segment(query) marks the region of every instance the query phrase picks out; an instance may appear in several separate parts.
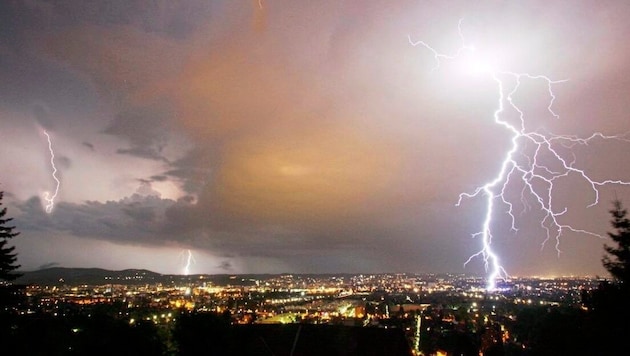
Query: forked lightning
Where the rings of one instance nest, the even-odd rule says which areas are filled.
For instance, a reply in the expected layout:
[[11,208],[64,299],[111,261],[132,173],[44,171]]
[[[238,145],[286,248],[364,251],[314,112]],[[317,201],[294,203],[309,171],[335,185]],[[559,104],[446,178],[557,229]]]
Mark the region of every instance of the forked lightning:
[[55,202],[55,200],[58,194],[60,186],[60,181],[56,175],[57,171],[54,160],[55,159],[55,155],[52,147],[52,143],[51,138],[47,131],[43,130],[43,132],[47,139],[48,147],[50,155],[50,162],[52,169],[52,175],[51,173],[53,179],[56,183],[54,191],[51,195],[50,192],[44,192],[44,199],[46,202],[45,211],[50,214],[52,212]]
[[[541,249],[551,239],[555,240],[555,248],[560,255],[560,237],[567,231],[602,237],[595,233],[573,227],[561,221],[560,217],[567,212],[567,208],[558,208],[553,201],[554,184],[560,184],[558,180],[571,176],[577,177],[587,183],[592,191],[592,200],[584,205],[591,207],[599,202],[599,190],[602,186],[611,184],[630,185],[628,181],[611,179],[603,180],[592,179],[583,168],[577,167],[574,157],[567,158],[567,152],[576,145],[587,145],[594,139],[630,141],[628,134],[610,136],[600,133],[596,133],[586,138],[529,130],[526,124],[528,119],[524,111],[515,103],[514,98],[524,80],[541,81],[548,92],[547,112],[554,118],[560,118],[553,110],[555,96],[552,87],[566,80],[553,80],[546,76],[508,71],[496,67],[491,58],[484,58],[477,48],[467,43],[462,30],[462,19],[457,26],[462,46],[452,55],[442,54],[423,41],[413,41],[409,36],[409,43],[414,46],[422,46],[433,54],[436,64],[433,70],[439,70],[444,60],[468,59],[470,70],[489,76],[497,85],[497,105],[493,115],[494,122],[506,129],[511,137],[511,146],[500,163],[498,171],[492,179],[471,192],[460,194],[457,206],[466,198],[484,197],[486,209],[480,231],[473,234],[473,237],[481,237],[482,245],[479,251],[470,256],[464,265],[478,257],[482,258],[487,274],[487,290],[494,290],[498,279],[507,278],[508,274],[502,266],[498,254],[492,249],[493,229],[493,219],[496,212],[496,203],[503,204],[507,209],[507,214],[510,218],[512,231],[517,231],[514,203],[505,192],[511,187],[521,187],[521,203],[528,207],[531,200],[541,211],[543,217],[539,223],[546,233]],[[518,118],[509,120],[508,115]]]

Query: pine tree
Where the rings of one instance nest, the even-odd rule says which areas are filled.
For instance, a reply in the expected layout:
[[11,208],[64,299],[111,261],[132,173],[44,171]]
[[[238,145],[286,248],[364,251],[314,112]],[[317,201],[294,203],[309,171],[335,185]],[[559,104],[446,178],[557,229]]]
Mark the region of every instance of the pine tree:
[[612,283],[607,281],[601,282],[597,289],[584,293],[583,303],[590,311],[585,325],[588,337],[593,341],[586,344],[596,345],[596,349],[584,352],[584,354],[613,355],[619,354],[619,350],[628,349],[628,335],[630,335],[630,309],[626,306],[630,298],[630,220],[627,216],[627,211],[619,200],[614,200],[613,208],[610,212],[612,216],[611,223],[614,230],[607,234],[616,245],[603,245],[606,252],[602,260],[603,265],[610,273],[614,279]]
[[[16,264],[17,258],[17,254],[13,253],[15,246],[7,247],[8,240],[19,235],[19,232],[14,232],[15,226],[9,226],[6,224],[13,220],[12,218],[4,218],[7,212],[7,207],[0,209],[0,280],[11,281],[19,277],[21,274],[12,272],[21,266]],[[4,192],[0,191],[0,207],[2,206],[2,200]]]
[[603,257],[602,261],[604,266],[611,274],[616,281],[628,287],[630,286],[630,220],[627,216],[627,210],[623,208],[622,203],[618,200],[613,201],[614,207],[610,212],[613,217],[611,223],[615,231],[608,233],[609,237],[618,245],[614,246],[604,245],[605,250],[608,254]]

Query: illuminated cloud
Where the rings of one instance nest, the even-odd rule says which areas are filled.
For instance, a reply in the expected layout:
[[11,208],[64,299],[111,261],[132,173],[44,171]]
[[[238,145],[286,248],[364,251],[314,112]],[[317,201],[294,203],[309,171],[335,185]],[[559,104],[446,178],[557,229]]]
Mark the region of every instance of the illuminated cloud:
[[225,162],[218,171],[211,191],[207,192],[209,200],[231,213],[274,222],[301,221],[332,221],[353,216],[371,210],[371,206],[385,198],[387,189],[399,172],[399,163],[396,157],[400,155],[393,143],[388,143],[354,129],[334,127],[308,127],[288,132],[246,137],[228,144],[223,155]]
[[[1,189],[15,194],[11,205],[23,234],[16,241],[23,266],[35,268],[51,260],[66,265],[91,263],[114,266],[118,263],[99,250],[108,248],[126,258],[153,267],[153,257],[173,253],[172,272],[182,270],[176,255],[186,248],[195,251],[199,269],[243,271],[481,271],[461,266],[477,246],[469,240],[483,208],[456,209],[457,193],[469,190],[497,169],[493,164],[509,143],[491,123],[495,87],[475,77],[463,80],[430,71],[434,63],[406,41],[409,34],[434,42],[457,35],[452,26],[462,15],[495,45],[510,41],[510,64],[572,80],[560,89],[556,109],[563,117],[545,129],[560,133],[619,132],[627,129],[627,83],[623,78],[630,54],[621,44],[628,30],[628,6],[617,2],[586,2],[570,6],[539,1],[523,3],[471,2],[443,3],[407,1],[394,5],[368,1],[268,1],[261,10],[255,2],[208,1],[156,2],[139,0],[109,4],[17,2],[0,5],[0,77],[0,134],[7,147],[0,159],[16,176],[0,177]],[[600,253],[601,241],[578,238],[568,242],[562,259],[537,248],[541,232],[532,227],[524,239],[507,233],[495,245],[508,255],[512,244],[510,271],[532,273],[546,268],[564,272],[601,272]],[[39,126],[54,131],[56,150],[71,164],[59,166],[64,183],[53,215],[42,214],[40,193],[50,186],[46,150],[35,129]],[[597,143],[592,153],[578,152],[576,159],[599,172],[628,177],[625,151]],[[606,207],[566,216],[602,233],[608,228]],[[47,258],[43,246],[54,243],[59,251]],[[75,251],[75,245],[93,252],[89,261]],[[560,193],[570,205],[578,188]],[[535,103],[535,98],[523,97],[523,106]],[[604,191],[603,201],[611,197],[612,191]]]

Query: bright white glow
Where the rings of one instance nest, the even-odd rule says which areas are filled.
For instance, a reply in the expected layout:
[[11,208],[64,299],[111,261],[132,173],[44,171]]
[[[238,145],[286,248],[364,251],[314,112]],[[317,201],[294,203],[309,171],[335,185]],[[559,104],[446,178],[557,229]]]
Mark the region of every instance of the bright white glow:
[[59,191],[60,185],[60,181],[56,175],[57,171],[54,160],[55,156],[52,146],[51,138],[47,131],[43,130],[43,132],[47,139],[49,152],[50,152],[50,162],[52,169],[52,177],[56,184],[55,189],[52,195],[48,192],[44,192],[44,199],[47,203],[45,207],[45,211],[50,214],[53,210],[55,198],[57,197]]
[[190,273],[190,268],[192,264],[192,263],[196,263],[196,262],[190,249],[188,249],[185,253],[185,265],[183,269],[183,274],[185,275],[189,275]]
[[[517,231],[514,204],[506,194],[507,189],[515,185],[521,192],[521,204],[528,210],[532,201],[542,213],[541,228],[546,231],[546,238],[543,242],[541,248],[551,239],[555,239],[555,245],[558,255],[560,254],[560,238],[565,231],[570,231],[600,237],[598,234],[570,226],[561,222],[560,217],[568,211],[566,207],[559,208],[553,204],[554,185],[562,178],[571,176],[579,178],[591,187],[593,199],[587,206],[593,206],[599,202],[599,187],[610,184],[630,185],[630,182],[619,180],[594,180],[583,169],[576,166],[574,158],[571,154],[562,154],[575,145],[586,145],[593,139],[630,141],[629,135],[607,135],[596,133],[586,138],[528,130],[526,124],[527,118],[525,113],[513,100],[523,81],[535,81],[542,82],[546,88],[548,97],[546,105],[551,118],[560,118],[553,110],[555,96],[552,87],[566,80],[553,80],[546,76],[515,72],[497,68],[496,57],[479,53],[475,47],[466,43],[462,30],[462,19],[458,26],[461,45],[454,55],[446,55],[438,52],[425,42],[408,40],[412,46],[422,45],[433,54],[437,65],[432,70],[438,70],[444,60],[455,60],[462,61],[469,72],[486,75],[496,83],[497,91],[497,106],[492,117],[496,124],[503,127],[511,138],[511,146],[500,163],[495,176],[472,192],[460,194],[457,206],[466,198],[484,198],[486,208],[480,231],[471,236],[481,239],[481,249],[466,261],[464,266],[477,257],[481,257],[488,275],[486,290],[496,290],[496,279],[504,279],[508,276],[492,246],[493,232],[492,225],[497,203],[506,207],[513,231]],[[518,119],[508,120],[509,115]]]
[[471,46],[470,50],[463,54],[461,62],[461,66],[464,73],[473,75],[475,76],[492,74],[498,70],[498,56],[489,54],[486,52],[482,52]]

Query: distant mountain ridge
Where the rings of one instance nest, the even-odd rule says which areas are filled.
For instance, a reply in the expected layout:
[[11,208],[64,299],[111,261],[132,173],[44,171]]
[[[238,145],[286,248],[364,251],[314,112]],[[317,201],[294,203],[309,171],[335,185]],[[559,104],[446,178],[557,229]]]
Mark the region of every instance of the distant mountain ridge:
[[[330,276],[350,278],[357,275],[350,273],[284,273],[234,274],[200,274],[188,275],[162,274],[144,269],[109,270],[100,268],[79,268],[52,267],[33,271],[20,272],[24,274],[13,283],[25,285],[31,284],[52,286],[71,285],[99,285],[112,284],[131,285],[154,284],[160,283],[164,285],[168,285],[205,282],[217,285],[245,286],[252,285],[259,281],[282,276],[292,275],[303,278],[314,278]],[[440,274],[422,274],[423,278],[430,280],[441,277],[448,278],[448,275]],[[373,273],[377,275],[390,273]]]
[[161,274],[147,270],[141,269],[128,269],[119,271],[109,270],[98,268],[76,268],[53,267],[39,270],[23,272],[23,275],[13,283],[20,284],[57,285],[64,284],[105,284],[109,283],[122,284],[137,284],[154,283],[164,277]]
[[219,285],[250,285],[255,284],[255,280],[264,279],[274,276],[279,276],[283,274],[253,274],[249,275],[231,274],[205,274],[185,275],[163,274],[143,269],[127,269],[118,271],[98,268],[76,268],[53,267],[32,271],[20,272],[24,274],[13,282],[16,284],[31,284],[57,286],[64,285],[93,285],[116,284],[133,285],[162,283],[163,284],[169,284],[204,281]]

